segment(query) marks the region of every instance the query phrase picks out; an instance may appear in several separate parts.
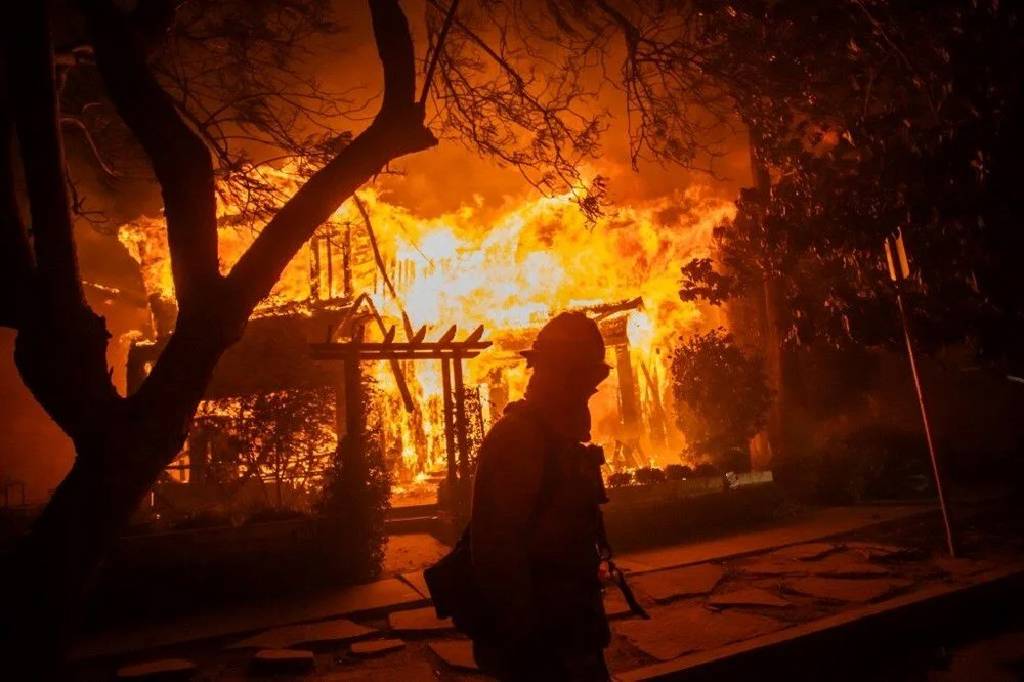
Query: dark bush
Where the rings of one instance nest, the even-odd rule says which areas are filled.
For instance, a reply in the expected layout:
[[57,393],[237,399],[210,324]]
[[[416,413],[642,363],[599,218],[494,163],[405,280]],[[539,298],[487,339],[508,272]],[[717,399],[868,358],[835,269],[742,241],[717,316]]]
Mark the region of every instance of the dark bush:
[[664,482],[666,478],[665,472],[658,468],[650,467],[636,469],[634,476],[637,483],[641,485],[649,485]]
[[254,523],[291,520],[299,518],[308,517],[309,515],[301,511],[287,508],[265,507],[255,511],[246,519],[245,523]]
[[175,520],[169,527],[173,530],[186,530],[206,528],[231,525],[229,517],[225,514],[217,511],[196,511],[198,512],[189,513]]
[[838,504],[869,500],[915,498],[934,494],[929,455],[923,436],[917,433],[893,430],[889,427],[876,426],[863,429],[828,441],[814,457],[813,468],[818,472],[814,482],[816,495],[822,502]]
[[773,396],[767,384],[761,358],[743,351],[730,333],[717,329],[691,337],[674,348],[672,363],[672,389],[677,408],[676,424],[687,437],[687,454],[712,460],[724,467],[723,457],[738,449],[749,456],[747,449],[750,438],[764,427]]
[[708,463],[701,463],[694,470],[694,477],[706,477],[721,476],[721,471],[714,464]]
[[633,481],[633,476],[632,472],[626,471],[612,473],[608,478],[607,481],[608,486],[613,488],[616,487],[621,487],[630,485]]
[[367,407],[372,403],[368,395],[374,390],[372,379],[364,375],[359,386],[367,398],[356,402],[363,407],[360,417],[361,429],[355,434],[347,434],[339,443],[337,456],[327,477],[320,509],[324,516],[322,528],[327,555],[324,559],[339,582],[366,581],[377,577],[381,571],[386,543],[385,516],[390,507],[390,477],[386,465],[378,415],[371,413]]
[[674,464],[669,464],[665,470],[665,475],[668,480],[682,480],[692,476],[693,472],[692,468],[686,465]]

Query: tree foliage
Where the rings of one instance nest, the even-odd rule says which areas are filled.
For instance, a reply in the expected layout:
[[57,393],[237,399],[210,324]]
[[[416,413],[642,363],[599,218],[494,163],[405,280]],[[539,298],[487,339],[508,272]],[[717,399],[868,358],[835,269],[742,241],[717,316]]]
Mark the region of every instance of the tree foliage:
[[703,297],[720,275],[747,292],[769,276],[784,281],[783,336],[793,342],[884,343],[898,339],[881,245],[885,236],[902,233],[915,273],[906,297],[919,337],[929,345],[967,339],[993,357],[1013,358],[1023,324],[1016,295],[1023,283],[1013,261],[1023,243],[1015,222],[1022,206],[1012,179],[1022,148],[1020,134],[1021,93],[1014,67],[1024,46],[1018,9],[1010,3],[949,1],[923,4],[860,0],[832,3],[751,1],[726,4],[706,3],[709,59],[716,71],[731,70],[738,112],[752,132],[753,153],[770,171],[770,191],[766,197],[751,189],[740,196],[736,218],[715,232],[719,247],[717,268],[695,267],[684,273],[684,292]]
[[764,426],[771,397],[760,360],[744,353],[727,332],[717,329],[690,338],[676,347],[672,360],[672,389],[677,408],[677,425],[686,436],[690,454],[709,457],[716,462],[722,461],[729,451],[737,449],[745,451],[749,440]]
[[[305,389],[299,388],[207,401],[200,407],[193,425],[193,432],[204,432],[207,437],[214,434],[227,441],[228,448],[211,448],[212,461],[206,463],[206,482],[226,488],[251,480],[273,485],[277,482],[311,496],[319,493],[336,444],[333,390],[328,388]],[[281,500],[267,499],[269,505],[280,505]]]

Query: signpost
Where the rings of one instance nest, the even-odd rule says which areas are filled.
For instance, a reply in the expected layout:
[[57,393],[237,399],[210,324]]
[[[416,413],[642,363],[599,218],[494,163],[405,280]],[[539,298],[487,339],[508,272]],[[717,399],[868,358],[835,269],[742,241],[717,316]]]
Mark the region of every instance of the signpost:
[[891,279],[896,285],[896,298],[906,345],[907,354],[922,418],[923,426],[929,452],[939,501],[945,527],[948,551],[951,557],[956,557],[954,537],[948,508],[945,497],[944,484],[935,448],[927,410],[902,296],[902,286],[910,276],[910,267],[901,233],[886,238],[884,244],[888,268]]

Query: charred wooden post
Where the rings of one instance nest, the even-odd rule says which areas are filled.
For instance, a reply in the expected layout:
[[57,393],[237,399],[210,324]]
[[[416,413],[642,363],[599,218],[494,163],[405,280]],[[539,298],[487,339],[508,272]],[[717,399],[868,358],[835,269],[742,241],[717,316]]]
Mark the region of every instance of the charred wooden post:
[[453,496],[457,485],[457,468],[456,451],[454,439],[454,412],[452,392],[451,369],[451,360],[447,358],[442,358],[441,363],[444,427],[447,469],[447,483],[449,494]]
[[465,389],[461,356],[460,358],[457,351],[453,362],[455,401],[455,426],[458,446],[459,494],[458,505],[462,511],[468,511],[469,483],[469,449],[466,406],[465,399]]
[[[345,426],[344,437],[339,433],[339,442],[348,442],[348,452],[361,452],[358,442],[363,430],[363,425],[361,421],[362,389],[360,379],[358,348],[362,342],[364,334],[364,328],[360,326],[355,329],[352,336],[353,351],[349,352],[343,362],[343,382],[345,389]],[[343,462],[347,466],[350,462]]]
[[605,342],[612,350],[615,356],[615,367],[618,390],[618,402],[625,438],[632,442],[638,439],[641,431],[641,412],[637,380],[631,360],[627,330],[628,315],[619,315],[602,321],[599,326]]
[[326,298],[331,299],[334,295],[333,276],[334,272],[333,267],[332,239],[333,235],[333,230],[326,235],[324,240],[325,248],[325,258],[327,266],[326,273],[327,277],[326,288]]
[[668,442],[667,418],[661,398],[661,389],[656,371],[649,370],[646,364],[641,362],[640,366],[647,385],[651,408],[649,420],[651,440],[666,446]]
[[342,244],[342,259],[343,293],[346,298],[351,298],[353,294],[352,254],[351,231],[351,223],[346,221]]
[[310,293],[310,298],[315,301],[321,299],[320,289],[321,269],[319,242],[319,238],[314,236],[310,241],[309,245],[310,251],[309,277]]

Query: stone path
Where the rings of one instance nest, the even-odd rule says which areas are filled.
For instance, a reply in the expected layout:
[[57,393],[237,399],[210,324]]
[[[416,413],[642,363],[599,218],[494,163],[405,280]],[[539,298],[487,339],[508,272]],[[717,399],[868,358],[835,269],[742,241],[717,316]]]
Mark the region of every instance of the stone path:
[[[613,670],[623,671],[723,650],[827,621],[863,604],[873,609],[932,588],[936,581],[968,582],[992,562],[933,559],[913,548],[865,541],[823,541],[816,536],[807,542],[726,556],[704,546],[714,559],[678,567],[660,566],[655,571],[641,568],[654,563],[699,555],[693,547],[669,548],[632,561],[630,583],[653,617],[646,621],[632,615],[617,589],[609,586],[603,598],[612,621],[613,641],[608,660]],[[342,609],[351,617],[272,627],[233,640],[213,642],[205,649],[184,647],[169,653],[197,663],[203,681],[232,682],[251,679],[250,674],[288,669],[296,679],[337,680],[460,680],[478,676],[470,642],[453,631],[450,621],[437,619],[432,606],[424,606],[420,573],[411,574],[338,593],[313,610],[309,604],[294,605],[289,613],[332,613]],[[776,528],[773,537],[790,539],[800,534],[792,529]],[[746,550],[757,543],[748,537],[737,542],[738,547]],[[762,542],[768,537],[760,531],[750,534]],[[816,524],[803,524],[801,533],[807,534]],[[118,674],[132,671],[122,666]]]
[[141,664],[125,666],[116,671],[116,680],[186,680],[193,676],[198,669],[196,664],[186,659],[175,658],[171,659],[162,659]]
[[438,619],[434,607],[430,606],[418,609],[395,611],[389,614],[388,623],[391,630],[398,633],[413,633],[417,634],[445,632],[455,630],[451,619]]
[[255,653],[252,658],[251,663],[252,668],[255,672],[263,674],[301,673],[311,671],[315,666],[315,659],[313,651],[293,649],[265,649]]
[[733,591],[712,595],[707,602],[710,606],[721,608],[738,607],[758,607],[779,608],[792,606],[792,602],[786,600],[774,593],[762,588],[746,588]]
[[350,647],[350,651],[357,656],[377,656],[399,650],[405,648],[406,644],[401,639],[387,639],[371,640],[353,643]]
[[702,605],[689,605],[672,608],[655,609],[651,611],[651,620],[636,620],[624,621],[614,626],[615,632],[625,638],[644,653],[658,660],[668,660],[693,651],[709,649],[745,639],[783,628],[784,624],[766,617],[734,611],[715,612]]
[[[270,628],[350,616],[357,614],[427,605],[429,595],[420,570],[408,570],[408,561],[394,561],[398,570],[404,570],[399,578],[388,578],[374,583],[334,589],[302,599],[293,597],[277,602],[241,606],[217,612],[198,614],[163,624],[106,632],[81,638],[72,651],[72,660],[109,658],[199,641],[257,632]],[[700,563],[802,543],[811,542],[873,524],[923,514],[933,509],[933,505],[902,505],[831,508],[809,513],[800,519],[753,531],[714,540],[619,555],[615,561],[623,571],[638,573]]]
[[795,521],[758,530],[740,533],[714,540],[664,548],[627,553],[615,559],[623,570],[654,570],[710,561],[820,540],[824,538],[851,532],[869,525],[902,519],[933,511],[936,507],[930,504],[848,507],[829,508],[817,511]]
[[631,586],[660,603],[684,597],[707,594],[711,592],[723,577],[725,572],[723,568],[715,564],[701,564],[693,566],[643,574],[630,580]]
[[872,602],[897,591],[909,587],[913,583],[904,580],[868,579],[856,580],[812,577],[795,579],[784,583],[784,587],[787,591],[816,598],[825,601],[851,602],[862,603]]
[[282,649],[302,645],[340,644],[375,634],[375,629],[354,623],[348,620],[336,620],[317,623],[282,627],[270,630],[228,645],[229,649],[262,648],[275,648]]

